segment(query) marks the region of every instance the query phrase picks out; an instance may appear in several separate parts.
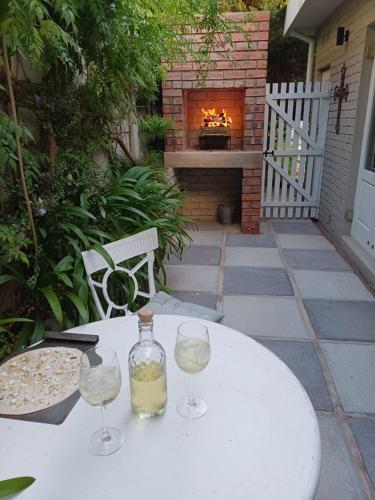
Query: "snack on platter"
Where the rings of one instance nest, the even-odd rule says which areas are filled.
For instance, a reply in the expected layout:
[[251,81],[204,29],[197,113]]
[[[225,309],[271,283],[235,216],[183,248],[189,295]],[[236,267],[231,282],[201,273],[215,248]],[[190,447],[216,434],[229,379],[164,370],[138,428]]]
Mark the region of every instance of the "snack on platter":
[[78,383],[80,367],[80,360],[82,353],[79,349],[67,347],[46,347],[25,352],[10,359],[0,366],[0,414],[7,415],[21,415],[36,412],[50,407],[64,400],[78,389]]

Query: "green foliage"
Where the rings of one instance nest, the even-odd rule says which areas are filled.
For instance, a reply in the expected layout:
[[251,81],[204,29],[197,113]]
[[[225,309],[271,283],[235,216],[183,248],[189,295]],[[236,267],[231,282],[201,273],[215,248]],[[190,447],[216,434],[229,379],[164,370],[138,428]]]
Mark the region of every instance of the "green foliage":
[[[171,63],[190,57],[198,63],[197,77],[201,83],[210,64],[209,51],[231,45],[231,32],[239,29],[222,16],[222,12],[243,8],[241,0],[139,0],[114,2],[107,0],[15,0],[0,4],[0,22],[12,63],[14,92],[21,123],[32,123],[35,139],[26,127],[17,125],[4,113],[0,111],[0,171],[2,195],[0,201],[0,299],[6,298],[8,290],[15,296],[11,304],[5,307],[6,300],[0,300],[1,314],[17,317],[27,315],[34,323],[9,324],[3,337],[14,346],[13,332],[16,336],[16,349],[41,339],[45,328],[69,328],[98,318],[88,287],[81,255],[82,250],[93,248],[102,253],[103,244],[152,227],[158,228],[160,247],[156,253],[156,272],[163,274],[163,259],[170,254],[180,255],[187,237],[183,228],[187,220],[180,215],[181,194],[177,187],[167,182],[159,153],[149,153],[145,164],[133,166],[118,157],[112,143],[120,137],[122,122],[135,114],[135,102],[150,102],[159,91],[161,81]],[[20,137],[27,188],[37,232],[39,252],[37,266],[17,166],[16,140]],[[142,128],[149,141],[164,137],[172,123],[155,116],[143,119]],[[124,288],[131,293],[131,284],[118,277],[111,284],[111,292],[121,299]],[[5,110],[9,105],[9,97],[5,91],[4,73],[0,70],[0,106]],[[107,168],[97,167],[94,158],[100,152],[108,161]],[[31,74],[35,69],[39,79],[19,79],[19,73]],[[195,32],[203,33],[199,44],[193,43]]]
[[23,477],[18,477],[0,481],[0,498],[6,497],[10,495],[13,495],[22,491],[32,485],[35,480],[36,479],[32,477],[25,476]]
[[147,115],[142,117],[139,121],[140,129],[142,135],[148,143],[157,139],[164,139],[174,124],[172,120],[164,118],[158,115]]
[[[15,318],[0,318],[0,360],[10,354],[15,349],[17,337],[13,331],[18,328],[20,323],[23,324],[29,324],[34,322],[27,318],[13,317]],[[0,284],[7,282],[0,279]],[[10,277],[12,280],[13,278],[11,275]],[[4,276],[0,277],[3,278]]]
[[18,262],[29,265],[29,259],[26,250],[32,243],[31,239],[25,237],[25,234],[17,224],[10,224],[8,225],[0,224],[0,259],[4,262],[9,263],[14,262]]
[[[50,183],[38,175],[30,192],[43,201],[44,209],[37,217],[41,253],[40,258],[40,267],[36,270],[24,265],[21,261],[0,263],[0,282],[6,283],[12,279],[17,282],[26,301],[35,312],[35,324],[31,327],[25,327],[22,331],[23,339],[19,344],[20,349],[32,340],[39,340],[46,326],[50,328],[61,327],[65,328],[99,319],[88,287],[81,255],[82,250],[95,249],[103,254],[102,244],[154,227],[158,229],[160,247],[156,252],[156,273],[163,272],[163,259],[170,254],[180,255],[187,237],[183,227],[187,220],[179,214],[182,196],[177,187],[166,182],[163,168],[156,166],[131,166],[122,159],[116,157],[104,175],[95,176],[92,169],[85,169],[84,165],[75,166],[80,185],[80,192],[72,188],[69,181],[65,182],[58,163],[54,174],[49,174]],[[125,301],[124,289],[115,283],[114,291],[117,302]],[[30,241],[24,250],[26,257],[32,249]],[[146,289],[146,276],[142,276],[141,282]],[[133,307],[143,304],[137,301]],[[125,293],[129,283],[125,283]]]

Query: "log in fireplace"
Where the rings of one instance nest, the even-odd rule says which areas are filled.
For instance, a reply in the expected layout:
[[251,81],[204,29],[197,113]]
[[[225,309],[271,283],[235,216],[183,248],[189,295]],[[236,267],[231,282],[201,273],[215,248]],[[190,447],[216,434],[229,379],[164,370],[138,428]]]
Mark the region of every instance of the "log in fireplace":
[[223,108],[221,112],[217,112],[215,108],[208,109],[202,108],[203,118],[200,130],[199,131],[199,149],[225,149],[229,146],[229,150],[231,145],[231,131],[232,119],[227,114],[226,110]]

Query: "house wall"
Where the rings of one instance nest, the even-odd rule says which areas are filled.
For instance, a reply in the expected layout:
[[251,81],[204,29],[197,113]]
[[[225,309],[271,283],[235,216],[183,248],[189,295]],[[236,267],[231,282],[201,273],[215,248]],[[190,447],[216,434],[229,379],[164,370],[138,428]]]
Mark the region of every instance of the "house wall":
[[[318,31],[317,36],[315,67],[315,80],[321,80],[323,70],[330,67],[330,79],[332,83],[332,91],[329,114],[326,147],[322,181],[319,218],[329,231],[338,236],[350,233],[361,146],[372,60],[366,57],[367,45],[375,43],[375,30],[369,26],[375,22],[375,0],[347,0],[325,21]],[[347,68],[345,83],[349,83],[349,95],[347,101],[342,103],[340,133],[336,135],[335,128],[338,107],[338,103],[333,97],[335,86],[340,85],[341,69],[344,62]],[[349,41],[340,46],[336,46],[336,31],[338,26],[343,26],[350,31]]]

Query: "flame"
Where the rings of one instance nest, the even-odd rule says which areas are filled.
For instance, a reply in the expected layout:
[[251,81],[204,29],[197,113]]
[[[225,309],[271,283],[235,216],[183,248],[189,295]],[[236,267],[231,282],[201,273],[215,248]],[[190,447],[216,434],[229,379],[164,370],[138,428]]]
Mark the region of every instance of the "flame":
[[228,127],[232,124],[232,120],[227,114],[224,108],[221,113],[216,113],[216,108],[208,109],[201,108],[203,115],[203,127]]

